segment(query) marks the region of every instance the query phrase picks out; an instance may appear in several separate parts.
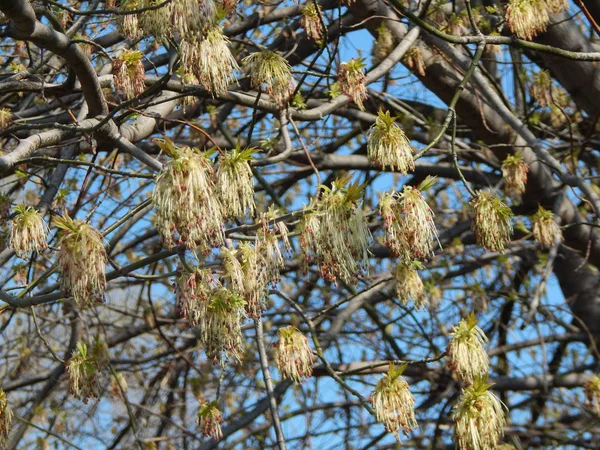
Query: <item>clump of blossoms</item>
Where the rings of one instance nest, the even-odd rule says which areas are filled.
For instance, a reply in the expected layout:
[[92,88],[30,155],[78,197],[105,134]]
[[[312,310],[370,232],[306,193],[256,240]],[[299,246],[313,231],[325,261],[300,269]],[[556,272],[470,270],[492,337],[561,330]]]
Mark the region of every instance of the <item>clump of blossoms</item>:
[[302,246],[305,254],[306,262],[312,254],[320,270],[321,276],[334,283],[339,276],[345,283],[353,283],[361,273],[367,270],[369,256],[368,247],[371,239],[371,235],[359,201],[362,195],[364,186],[354,183],[346,187],[351,178],[345,177],[334,181],[331,189],[321,185],[321,196],[317,199],[313,199],[308,208],[310,212],[304,215],[300,225]]
[[377,33],[377,38],[373,46],[372,51],[373,58],[377,61],[381,62],[391,53],[394,48],[394,38],[391,31],[387,27],[383,21],[382,24],[376,29]]
[[127,99],[131,99],[142,93],[145,87],[144,85],[145,73],[142,59],[144,54],[140,51],[132,50],[124,50],[113,62],[113,72],[115,85],[118,90],[124,93]]
[[427,297],[423,283],[419,275],[418,270],[423,270],[424,266],[417,261],[408,264],[402,263],[397,264],[393,272],[396,290],[396,294],[401,303],[406,304],[412,299],[415,309],[420,309],[428,303]]
[[265,307],[264,301],[266,289],[268,282],[265,262],[258,247],[254,246],[247,242],[242,242],[237,250],[222,249],[222,254],[225,278],[229,280],[231,284],[231,290],[237,294],[245,300],[245,313],[252,318],[258,318]]
[[209,402],[203,401],[200,405],[197,418],[197,423],[201,431],[204,436],[213,438],[217,441],[221,439],[223,435],[222,436],[221,424],[223,421],[222,413],[219,409],[216,401]]
[[300,23],[306,33],[308,38],[317,41],[321,40],[323,36],[323,29],[321,15],[321,7],[313,0],[309,0],[309,4],[303,8]]
[[402,376],[407,364],[397,367],[390,363],[387,373],[378,382],[374,390],[371,398],[375,413],[376,420],[383,424],[388,432],[393,433],[397,440],[400,441],[400,430],[406,435],[413,429],[417,428],[414,409],[414,398],[411,393],[409,385]]
[[196,326],[206,318],[209,299],[212,294],[215,281],[210,271],[205,269],[195,268],[194,272],[190,272],[183,270],[176,279],[175,287],[178,309],[181,316],[189,322],[191,326]]
[[550,19],[545,0],[510,0],[506,12],[505,19],[511,31],[518,37],[522,39],[531,40],[540,33],[545,31]]
[[451,369],[459,378],[467,384],[472,384],[476,378],[487,374],[489,370],[489,358],[484,346],[487,341],[485,334],[477,325],[477,319],[472,312],[466,319],[462,319],[453,329],[447,350],[448,364]]
[[267,282],[274,284],[279,283],[280,269],[284,267],[285,262],[283,257],[282,250],[291,252],[291,247],[288,235],[289,233],[287,226],[283,221],[277,221],[272,224],[272,229],[269,225],[270,222],[277,218],[277,210],[272,205],[267,212],[261,214],[260,221],[261,225],[257,232],[257,245],[264,260]]
[[4,130],[8,128],[12,121],[12,113],[10,109],[6,108],[1,108],[0,111],[0,130]]
[[264,51],[262,52],[255,52],[243,59],[243,64],[248,67],[251,80],[251,84],[253,88],[261,88],[264,84],[266,87],[266,91],[279,106],[284,106],[291,96],[294,90],[295,85],[292,77],[290,65],[286,59],[271,51]]
[[530,94],[537,102],[542,107],[546,107],[554,104],[553,95],[554,87],[550,73],[546,70],[541,70],[533,76],[533,79],[529,89]]
[[48,228],[41,214],[34,207],[26,207],[21,205],[15,208],[16,213],[11,222],[10,247],[22,258],[26,258],[29,253],[33,251],[40,251],[47,248],[46,236],[48,232]]
[[529,168],[528,164],[524,160],[521,153],[518,152],[513,155],[508,155],[502,164],[501,168],[504,181],[504,190],[507,196],[514,198],[518,198],[525,192]]
[[257,149],[250,147],[242,150],[239,145],[229,152],[220,153],[216,171],[216,193],[218,194],[222,208],[223,216],[227,218],[243,218],[247,213],[252,217],[254,214],[255,209],[254,194],[254,179],[249,162]]
[[87,404],[90,398],[97,398],[99,390],[97,376],[99,369],[97,363],[89,356],[86,344],[78,341],[77,347],[73,352],[71,358],[66,364],[66,370],[69,377],[70,393]]
[[455,422],[455,439],[460,450],[486,450],[496,448],[504,434],[505,418],[504,410],[501,402],[489,389],[491,384],[487,383],[487,377],[480,377],[470,386],[464,389],[458,403],[454,408],[453,415]]
[[503,251],[506,244],[510,241],[510,237],[512,233],[512,226],[511,221],[513,214],[510,208],[495,195],[493,193],[484,191],[478,191],[476,197],[470,202],[474,209],[474,216],[472,222],[472,229],[478,243],[485,249],[491,251]]
[[384,219],[385,243],[395,255],[399,256],[403,262],[410,262],[414,258],[425,258],[433,254],[434,243],[437,238],[437,229],[433,220],[434,214],[424,198],[421,192],[429,188],[435,181],[435,177],[428,177],[417,187],[405,186],[400,194],[393,192],[383,196],[380,202],[380,214]]
[[301,383],[304,378],[308,378],[312,376],[313,366],[315,358],[307,339],[298,329],[292,326],[287,326],[279,329],[277,333],[279,338],[275,345],[276,359],[276,364],[279,372],[284,379],[290,379],[297,383]]
[[4,448],[8,434],[12,426],[13,417],[13,413],[8,403],[8,400],[4,391],[5,390],[0,389],[0,448]]
[[374,164],[383,168],[388,167],[405,175],[410,171],[414,170],[413,150],[407,137],[403,130],[395,123],[397,117],[392,117],[388,111],[384,112],[379,109],[378,116],[369,133],[367,143],[367,154],[370,161]]
[[[130,39],[134,40],[142,36],[142,31],[139,25],[138,14],[134,13],[130,13],[126,14],[121,14],[117,16],[117,28],[120,34]],[[132,11],[143,7],[142,1],[138,0],[125,0],[120,3],[120,8],[122,12]]]
[[404,56],[403,60],[408,68],[416,72],[419,76],[424,77],[426,74],[425,68],[426,68],[421,50],[416,46],[409,49]]
[[600,416],[600,379],[598,376],[594,376],[591,380],[584,383],[584,390],[585,392],[587,405],[595,412],[595,414]]
[[341,91],[345,94],[363,111],[364,109],[363,101],[367,99],[366,77],[363,70],[366,66],[364,58],[354,58],[346,62],[341,64],[338,69],[337,76],[337,82]]
[[223,244],[223,220],[220,205],[216,197],[213,180],[214,172],[210,161],[207,156],[198,150],[186,146],[177,148],[169,139],[163,141],[156,141],[161,148],[172,158],[157,178],[152,197],[152,201],[156,212],[155,225],[166,247],[172,248],[178,245],[185,245],[189,250],[198,247],[199,251],[205,254],[209,252],[211,247],[217,247]]
[[243,343],[241,326],[245,316],[245,307],[246,303],[241,296],[223,287],[218,287],[212,294],[207,305],[205,315],[198,323],[198,327],[200,331],[200,340],[208,357],[217,360],[223,353],[227,356],[240,361],[243,354]]
[[532,217],[534,239],[539,242],[544,247],[552,247],[558,242],[562,242],[563,238],[561,229],[554,219],[554,215],[553,212],[545,209],[540,205],[537,212]]
[[181,63],[184,73],[193,73],[200,85],[213,95],[226,95],[230,83],[234,81],[233,74],[239,67],[228,46],[229,41],[218,26],[214,26],[201,35],[192,35],[181,41],[180,48],[182,59]]
[[213,0],[174,0],[170,3],[171,7],[171,21],[173,33],[182,36],[188,37],[193,35],[202,34],[209,28],[216,25],[218,13],[217,8]]
[[74,220],[66,214],[55,220],[55,225],[61,230],[59,243],[58,264],[61,277],[60,282],[63,289],[71,294],[80,308],[96,301],[102,301],[106,285],[105,266],[107,259],[102,236],[96,229],[80,220]]
[[[154,37],[159,40],[172,36],[171,22],[172,6],[172,2],[163,5],[159,8],[143,11],[138,17],[139,25],[144,32],[145,35]],[[147,7],[157,6],[160,4],[165,3],[161,0],[148,0],[144,6]]]

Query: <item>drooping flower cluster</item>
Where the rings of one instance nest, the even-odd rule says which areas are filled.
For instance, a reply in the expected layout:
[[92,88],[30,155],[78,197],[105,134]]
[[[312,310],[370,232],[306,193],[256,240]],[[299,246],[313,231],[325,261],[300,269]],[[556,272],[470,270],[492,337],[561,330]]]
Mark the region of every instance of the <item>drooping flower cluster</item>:
[[513,216],[511,209],[494,194],[486,191],[478,191],[476,197],[470,202],[474,209],[474,216],[472,222],[472,229],[478,243],[485,249],[491,251],[503,251],[506,244],[510,241],[510,237],[512,233],[512,227],[511,220]]
[[467,384],[472,384],[477,377],[487,375],[489,368],[489,359],[484,345],[487,341],[485,334],[477,325],[477,321],[475,316],[472,312],[466,319],[462,319],[454,328],[451,337],[447,350],[448,364],[451,369],[459,378]]
[[171,3],[171,17],[172,31],[173,35],[186,36],[191,36],[196,34],[201,35],[209,28],[216,24],[218,14],[214,0],[173,0]]
[[393,273],[394,277],[396,292],[399,301],[406,305],[411,300],[413,301],[415,309],[419,310],[428,303],[427,297],[423,283],[419,275],[418,269],[423,270],[424,266],[417,261],[410,263],[398,263],[395,268]]
[[568,3],[563,0],[553,0],[549,1],[543,0],[510,0],[507,9],[505,18],[508,25],[511,30],[517,37],[528,40],[532,39],[540,33],[545,31],[550,19],[550,14],[560,13],[568,8]]
[[152,197],[153,204],[156,211],[155,224],[165,246],[172,248],[177,245],[184,245],[190,249],[198,247],[200,252],[207,253],[212,248],[223,244],[223,222],[221,206],[216,198],[216,191],[213,180],[214,173],[209,159],[198,150],[188,147],[176,147],[169,139],[162,141],[156,141],[161,148],[172,158],[157,178]]
[[[157,8],[147,10],[138,15],[139,26],[145,35],[152,36],[159,40],[161,40],[172,36],[171,16],[172,10],[172,5],[175,1],[171,1]],[[145,7],[155,7],[165,2],[161,0],[147,0],[143,3]]]
[[541,107],[546,107],[554,104],[553,97],[553,91],[555,90],[550,73],[546,70],[541,70],[533,76],[533,79],[529,89],[531,95]]
[[142,59],[144,54],[140,51],[132,50],[124,50],[113,62],[113,72],[115,85],[118,90],[124,93],[127,99],[131,99],[142,93],[145,87],[144,85],[145,73]]
[[260,221],[261,225],[257,232],[257,245],[263,258],[265,265],[266,279],[268,283],[275,284],[279,282],[280,269],[283,269],[285,263],[282,251],[291,252],[291,246],[288,235],[289,231],[286,225],[283,221],[277,221],[269,225],[277,217],[278,213],[273,205],[267,212],[261,214]]
[[218,26],[214,26],[202,34],[193,34],[184,38],[179,45],[182,58],[181,65],[184,74],[192,74],[200,85],[214,95],[226,95],[228,87],[234,80],[234,71],[240,69],[228,46],[229,41]]
[[411,186],[404,186],[402,193],[392,192],[383,196],[380,201],[380,214],[384,219],[385,243],[391,250],[396,255],[405,263],[411,262],[415,258],[426,258],[433,254],[434,243],[437,239],[437,230],[433,218],[434,214],[422,195],[421,191],[426,189],[434,182],[434,178],[429,177],[416,188]]
[[243,347],[241,325],[246,316],[245,311],[246,303],[242,296],[230,289],[223,287],[221,282],[215,278],[206,270],[196,268],[193,274],[183,270],[176,282],[176,294],[181,315],[188,320],[191,326],[197,326],[200,333],[200,341],[203,346],[208,357],[216,360],[223,355],[241,360]]
[[377,34],[377,38],[373,45],[372,52],[373,57],[375,61],[380,62],[384,60],[391,52],[394,48],[394,38],[391,31],[390,31],[382,20],[382,24],[376,29]]
[[106,285],[105,266],[107,259],[102,236],[96,229],[80,220],[74,220],[66,214],[55,220],[55,224],[61,231],[59,245],[58,262],[60,274],[60,282],[63,289],[71,294],[79,306],[83,307],[95,301],[102,301]]
[[351,58],[348,62],[340,64],[337,74],[337,82],[341,91],[345,94],[349,96],[352,101],[362,110],[364,110],[363,102],[367,99],[366,77],[363,70],[366,66],[363,58]]
[[321,15],[321,7],[313,0],[309,0],[309,4],[302,10],[302,14],[300,20],[300,24],[306,33],[308,38],[317,41],[321,40],[323,36],[323,29]]
[[8,399],[4,390],[0,389],[0,448],[4,448],[7,438],[12,426],[13,417],[13,413],[8,403]]
[[99,369],[97,363],[88,354],[86,343],[79,342],[70,359],[66,364],[66,369],[69,379],[70,393],[87,404],[90,398],[97,398],[99,391],[99,386],[97,376]]
[[198,326],[205,318],[210,297],[217,282],[214,278],[209,270],[197,268],[192,272],[182,271],[176,279],[175,288],[179,314],[190,323],[191,326]]
[[301,383],[304,378],[308,378],[312,376],[313,366],[315,358],[309,345],[308,340],[298,329],[292,326],[288,326],[278,329],[278,340],[275,345],[276,357],[276,364],[279,372],[284,379],[290,379],[297,383]]
[[144,6],[142,0],[125,0],[121,2],[120,7],[123,13],[130,12],[125,14],[121,14],[117,16],[117,28],[120,34],[128,38],[133,40],[141,37],[142,31],[139,25],[138,18],[138,14],[131,12],[132,11],[139,9]]
[[584,383],[584,390],[585,392],[587,405],[594,411],[596,415],[600,416],[600,379],[598,376],[594,376],[591,380]]
[[12,117],[13,117],[11,110],[8,108],[1,108],[0,111],[0,131],[8,128],[12,121]]
[[40,251],[47,248],[46,236],[48,232],[48,228],[41,214],[34,207],[26,207],[21,205],[15,208],[16,213],[11,222],[10,247],[16,252],[19,257],[24,258],[33,251]]
[[389,111],[384,112],[380,110],[376,119],[375,123],[371,128],[368,138],[367,145],[367,154],[369,159],[372,163],[385,169],[388,167],[405,175],[410,171],[414,171],[413,151],[409,140],[403,130],[395,123],[397,117],[391,117]]
[[197,423],[203,435],[207,437],[210,437],[218,441],[222,438],[221,424],[223,421],[222,413],[219,409],[216,401],[210,402],[201,402],[197,418]]
[[367,270],[369,254],[368,246],[371,239],[371,235],[359,201],[362,195],[363,187],[356,183],[346,186],[351,178],[345,177],[334,181],[331,189],[321,185],[321,194],[320,198],[312,200],[308,208],[309,212],[303,216],[300,226],[302,247],[305,254],[306,261],[312,256],[320,269],[321,276],[327,280],[334,282],[338,276],[347,283],[353,283],[361,273]]
[[419,76],[424,77],[426,74],[426,68],[421,49],[415,45],[409,49],[406,53],[403,60],[407,67],[417,73]]
[[504,190],[507,196],[514,198],[518,198],[525,192],[529,168],[528,164],[524,160],[520,152],[518,152],[513,155],[508,155],[503,162],[501,167],[504,181]]
[[393,433],[397,440],[400,441],[400,430],[406,435],[413,429],[417,428],[414,409],[414,398],[410,391],[410,387],[402,376],[407,365],[397,367],[390,363],[387,373],[378,382],[372,394],[372,403],[375,410],[375,414],[376,420],[383,424],[388,432]]
[[264,84],[266,87],[266,91],[279,106],[284,106],[290,98],[295,88],[295,84],[291,72],[291,67],[286,59],[271,51],[255,52],[243,59],[243,64],[248,68],[251,80],[251,84],[253,88],[261,88]]
[[216,171],[216,191],[219,196],[222,207],[223,216],[226,218],[243,217],[247,214],[253,217],[255,209],[253,175],[249,162],[252,158],[253,153],[257,150],[251,147],[242,150],[239,145],[230,152],[220,154]]
[[223,353],[227,356],[239,361],[243,355],[243,343],[241,326],[245,316],[245,307],[246,303],[242,297],[235,293],[223,287],[219,287],[212,294],[206,308],[206,314],[203,321],[198,324],[200,332],[200,340],[208,357],[217,360]]
[[472,385],[464,389],[460,399],[454,410],[453,415],[455,422],[455,440],[460,450],[486,450],[496,448],[504,434],[505,419],[504,410],[501,402],[488,388],[492,385],[487,383],[487,376],[478,378]]
[[558,242],[562,242],[563,238],[561,229],[554,219],[554,215],[553,212],[545,209],[541,206],[539,206],[538,211],[532,217],[534,239],[539,242],[544,247],[553,247]]

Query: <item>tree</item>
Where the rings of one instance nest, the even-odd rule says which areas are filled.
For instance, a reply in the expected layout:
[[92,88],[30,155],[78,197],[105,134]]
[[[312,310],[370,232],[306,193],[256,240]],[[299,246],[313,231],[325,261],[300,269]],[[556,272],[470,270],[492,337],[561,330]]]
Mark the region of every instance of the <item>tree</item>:
[[1,217],[0,289],[1,313],[0,445],[10,448],[128,448],[193,449],[226,448],[394,448],[401,439],[406,448],[598,448],[600,403],[597,339],[600,335],[600,190],[598,185],[600,149],[599,3],[595,1],[421,2],[366,0],[257,3],[231,0],[133,0],[94,2],[0,0],[3,21],[0,129]]

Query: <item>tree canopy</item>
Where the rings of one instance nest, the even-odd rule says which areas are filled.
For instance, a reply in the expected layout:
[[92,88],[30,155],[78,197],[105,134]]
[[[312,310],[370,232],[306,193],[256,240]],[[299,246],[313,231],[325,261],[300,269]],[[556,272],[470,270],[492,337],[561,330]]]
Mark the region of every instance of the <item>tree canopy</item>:
[[0,448],[293,449],[458,448],[462,450],[549,448],[599,448],[600,423],[600,275],[600,2],[596,0],[423,1],[403,0],[315,0],[282,2],[222,0],[1,0],[0,79]]

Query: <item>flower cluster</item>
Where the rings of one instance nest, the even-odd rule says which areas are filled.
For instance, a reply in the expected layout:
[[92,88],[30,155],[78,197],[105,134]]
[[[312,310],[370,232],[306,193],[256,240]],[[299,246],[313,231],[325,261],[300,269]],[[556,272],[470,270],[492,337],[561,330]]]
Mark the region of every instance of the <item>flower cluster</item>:
[[402,263],[397,264],[393,272],[396,290],[396,294],[399,300],[404,304],[408,304],[409,300],[413,301],[415,309],[420,309],[428,303],[427,297],[423,283],[418,273],[418,269],[422,270],[425,268],[418,262],[417,261],[408,264]]
[[589,382],[584,383],[584,389],[586,397],[587,405],[594,411],[596,415],[600,416],[600,379],[598,376],[594,376]]
[[424,77],[426,74],[426,68],[422,53],[419,47],[415,46],[409,49],[406,53],[403,60],[407,67],[417,73],[419,76]]
[[118,90],[124,93],[127,99],[131,99],[142,93],[145,87],[144,85],[145,73],[142,59],[144,54],[140,51],[130,50],[124,50],[113,62],[113,72],[115,85]]
[[460,450],[486,450],[495,448],[504,434],[505,418],[503,407],[500,401],[488,388],[492,385],[487,383],[487,377],[480,377],[470,386],[464,389],[458,403],[454,409],[455,431],[456,441]]
[[554,219],[554,215],[551,211],[547,210],[540,206],[539,206],[538,211],[532,216],[533,230],[533,234],[536,241],[540,243],[544,247],[552,247],[558,242],[562,242],[563,238],[561,229]]
[[372,49],[372,53],[374,60],[380,62],[384,60],[391,52],[394,48],[394,38],[391,31],[387,27],[383,21],[382,23],[376,30],[377,34],[377,38],[374,44]]
[[317,199],[313,199],[308,208],[309,212],[304,215],[300,225],[302,247],[307,261],[312,254],[320,269],[321,276],[330,281],[335,282],[338,276],[345,282],[350,283],[357,279],[360,273],[366,271],[369,257],[368,246],[371,239],[371,235],[359,202],[364,187],[354,183],[347,187],[350,177],[344,177],[333,182],[331,189],[321,185],[321,196]]
[[284,379],[291,379],[297,383],[301,383],[303,379],[312,376],[314,357],[309,345],[308,340],[298,329],[292,326],[288,326],[278,329],[278,340],[275,345],[276,357],[276,362],[278,370]]
[[520,152],[518,152],[513,155],[508,155],[503,162],[501,167],[504,181],[504,190],[507,196],[514,198],[520,197],[526,191],[527,176],[529,169],[529,167],[523,158]]
[[230,152],[220,154],[216,171],[216,191],[219,197],[222,207],[222,211],[225,218],[242,217],[247,213],[253,217],[255,208],[254,195],[254,187],[252,170],[249,163],[253,154],[256,150],[251,147],[242,150],[239,145]]
[[294,90],[295,84],[291,72],[291,67],[286,59],[271,51],[255,52],[243,59],[243,64],[248,67],[251,80],[251,84],[253,88],[260,88],[266,84],[266,91],[279,106],[284,106],[291,96]]
[[279,272],[284,266],[284,260],[282,250],[291,252],[291,246],[288,235],[289,233],[287,226],[283,221],[278,221],[270,224],[278,215],[276,208],[272,206],[266,212],[261,214],[260,221],[261,225],[257,232],[257,244],[264,259],[266,271],[266,277],[268,282],[274,284],[279,283]]
[[211,163],[207,156],[196,149],[188,147],[176,147],[169,139],[155,142],[172,158],[157,178],[152,197],[153,204],[156,211],[155,225],[166,247],[172,248],[177,245],[184,245],[190,249],[198,247],[202,253],[208,253],[211,247],[223,245],[223,220],[221,210],[221,206],[216,198],[216,191],[213,180],[214,173]]
[[210,402],[201,402],[200,407],[198,412],[197,423],[200,428],[203,435],[207,437],[210,437],[218,441],[222,438],[221,424],[223,421],[222,413],[219,409],[216,401]]
[[397,367],[390,363],[388,371],[378,382],[372,394],[372,403],[375,410],[375,414],[376,420],[383,424],[388,432],[393,433],[398,441],[400,441],[399,431],[401,431],[406,435],[418,426],[415,417],[414,404],[415,400],[410,391],[410,387],[402,376],[407,365]]
[[467,384],[472,384],[476,378],[487,374],[489,370],[489,359],[484,345],[487,339],[483,331],[477,325],[477,321],[475,316],[472,312],[467,318],[460,321],[451,334],[451,339],[447,348],[448,362],[449,366],[459,378]]
[[197,268],[192,272],[182,271],[176,279],[175,288],[179,314],[190,323],[191,326],[197,326],[205,320],[208,303],[216,282],[210,271]]
[[10,247],[22,258],[26,258],[28,253],[35,251],[39,251],[47,248],[46,236],[48,232],[48,228],[41,214],[33,207],[18,206],[14,209],[16,213],[11,222]]
[[61,287],[72,295],[79,306],[85,306],[95,301],[102,301],[106,285],[105,266],[107,259],[102,236],[96,229],[80,220],[74,220],[66,214],[55,220],[55,225],[61,230],[59,244],[58,263],[61,276]]
[[12,121],[12,113],[10,109],[6,108],[1,108],[0,111],[0,130],[4,130],[8,128]]
[[402,193],[393,192],[385,195],[381,198],[379,207],[381,215],[384,219],[385,243],[395,255],[399,256],[402,262],[408,263],[415,258],[425,258],[433,254],[434,243],[437,239],[437,230],[433,218],[433,212],[425,200],[421,192],[427,189],[434,182],[434,178],[428,176],[417,188],[410,186],[404,186]]
[[239,67],[228,46],[229,41],[218,26],[214,26],[201,35],[191,35],[181,41],[180,50],[182,58],[181,65],[184,74],[192,74],[201,86],[214,95],[226,95],[228,87],[234,80],[233,74]]
[[370,161],[374,164],[383,168],[388,167],[405,175],[410,171],[414,170],[413,150],[410,145],[410,142],[403,130],[395,123],[396,117],[391,117],[389,111],[385,112],[379,110],[375,123],[372,127],[368,136],[367,147],[367,154]]
[[512,226],[511,221],[513,214],[510,208],[495,195],[491,192],[479,191],[471,203],[474,209],[474,216],[472,222],[472,228],[477,241],[484,249],[491,251],[503,251],[507,242],[509,242],[512,231]]
[[138,14],[131,12],[144,6],[142,1],[138,0],[123,0],[120,5],[122,12],[130,12],[126,14],[121,14],[117,16],[117,28],[120,34],[132,40],[138,39],[142,35],[142,31],[139,25],[138,18]]
[[90,398],[97,398],[99,391],[97,376],[99,370],[98,365],[88,354],[86,343],[79,342],[70,359],[66,364],[66,368],[69,378],[70,393],[87,404]]
[[[171,19],[172,7],[173,1],[158,8],[147,10],[138,15],[138,21],[140,27],[146,35],[153,36],[157,39],[161,40],[172,36]],[[155,7],[165,2],[161,0],[146,0],[144,6],[147,7]]]
[[364,110],[363,101],[367,99],[366,77],[363,70],[366,66],[363,58],[354,58],[340,65],[337,74],[337,82],[341,91],[345,94],[349,96],[352,101],[362,110]]
[[300,20],[300,24],[305,31],[308,38],[317,41],[321,40],[323,36],[323,28],[321,16],[321,7],[313,0],[309,0],[310,3],[302,10],[302,14]]
[[553,94],[555,90],[550,73],[546,70],[541,70],[533,76],[533,79],[529,89],[531,95],[541,107],[546,107],[554,104],[553,98]]
[[540,33],[545,31],[550,21],[550,15],[562,12],[568,8],[568,3],[564,0],[510,0],[507,9],[505,19],[511,31],[518,37],[524,39],[531,40]]
[[4,448],[8,434],[12,426],[13,417],[13,413],[8,403],[8,400],[4,391],[5,390],[0,389],[0,448]]
[[171,3],[171,13],[172,35],[186,36],[199,35],[204,34],[208,28],[216,25],[218,15],[217,8],[213,0],[173,0]]

